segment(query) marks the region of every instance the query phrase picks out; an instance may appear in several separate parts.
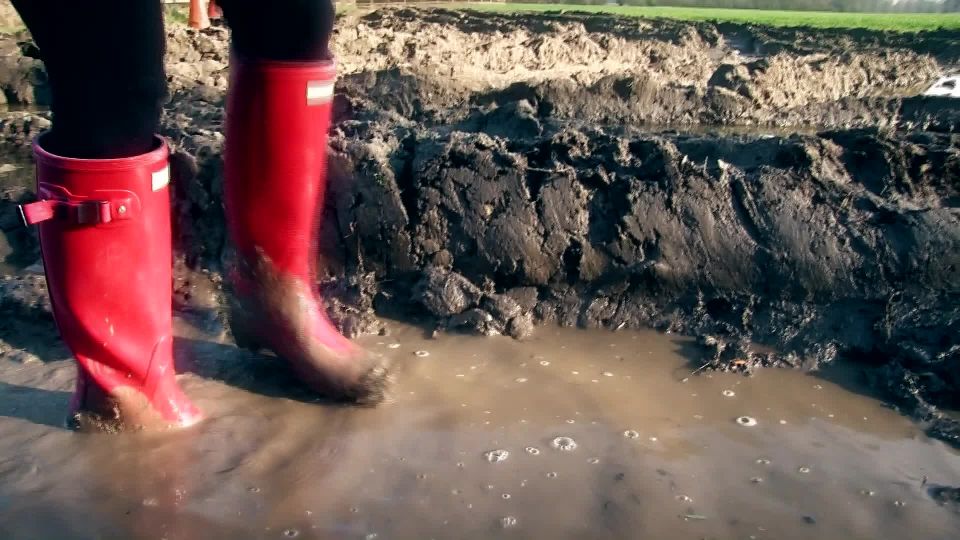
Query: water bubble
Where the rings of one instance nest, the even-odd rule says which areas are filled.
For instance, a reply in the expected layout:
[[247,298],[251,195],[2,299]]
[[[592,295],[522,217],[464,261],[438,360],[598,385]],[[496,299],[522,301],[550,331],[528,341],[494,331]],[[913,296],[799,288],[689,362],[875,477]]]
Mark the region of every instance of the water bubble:
[[545,367],[550,365],[550,362],[546,360],[543,360],[538,363],[542,366],[546,366]]
[[459,468],[463,469],[465,464],[463,462],[459,462],[456,464],[458,468]]
[[592,458],[590,458],[586,461],[590,464],[598,464],[600,460],[598,458],[594,457]]
[[378,536],[378,534],[376,533],[370,533],[365,536],[365,540],[375,540]]
[[783,419],[781,419],[780,421],[779,419],[779,424],[782,425],[786,425],[787,423],[787,421]]
[[348,510],[352,513],[358,513],[359,511],[360,510],[356,507],[352,507]]
[[747,427],[752,427],[757,425],[757,421],[755,418],[747,416],[741,416],[736,419],[736,421],[739,425]]
[[658,440],[658,438],[656,437],[649,437],[649,441],[652,442],[657,442]]
[[551,443],[552,447],[558,450],[565,451],[572,451],[576,449],[577,444],[572,438],[564,436],[560,436],[553,439]]
[[770,465],[772,461],[766,458],[760,458],[756,459],[756,464],[766,465]]
[[505,461],[509,456],[509,451],[502,449],[498,449],[489,451],[484,454],[486,460],[491,463],[496,463]]
[[419,473],[417,476],[417,478],[421,480],[426,479],[427,475],[424,473]]
[[895,506],[902,507],[906,505],[907,504],[903,501],[899,500],[895,500],[894,503]]
[[759,477],[753,477],[749,480],[753,483],[756,484],[762,483],[764,480],[763,478]]
[[686,495],[679,495],[675,498],[679,501],[683,502],[692,503],[693,501],[694,500],[690,497]]
[[528,454],[533,455],[538,455],[540,454],[540,450],[538,448],[531,446],[525,448],[525,450]]
[[802,474],[807,474],[811,472],[811,471],[810,467],[806,466],[802,466],[798,468],[798,472]]
[[609,377],[613,377],[614,375],[613,373],[608,371],[605,371],[601,373],[602,376]]
[[823,388],[822,385],[818,384],[816,384],[812,387],[817,390],[821,390]]
[[519,377],[515,379],[515,382],[520,383],[528,382],[527,381],[528,379],[523,377]]
[[558,473],[552,471],[545,474],[546,477],[549,478],[554,479],[552,478],[557,478],[558,474]]
[[567,418],[566,423],[570,424],[574,424],[575,422],[576,421],[572,419],[568,419]]
[[722,391],[722,395],[725,397],[733,397],[737,394],[732,390],[727,389]]
[[259,487],[255,487],[254,485],[254,487],[250,487],[249,486],[248,491],[253,493],[257,493],[261,491]]
[[431,354],[427,351],[423,350],[419,350],[414,352],[414,355],[418,357],[426,357],[430,355]]
[[400,347],[400,344],[398,343],[391,343],[386,346],[391,349],[396,349]]
[[452,489],[451,492],[451,494],[456,495],[458,495],[462,492],[458,489]]
[[517,518],[513,516],[506,516],[500,519],[500,523],[503,528],[510,528],[516,526],[518,522]]
[[578,371],[571,371],[571,374],[575,375],[579,375],[581,373]]
[[291,528],[292,529],[287,529],[283,532],[283,536],[289,538],[294,538],[300,535],[299,530]]
[[623,436],[629,439],[636,439],[640,436],[639,432],[638,432],[634,430],[628,430],[624,431]]
[[501,496],[502,499],[507,500],[511,498],[511,495],[508,493],[503,493]]
[[861,495],[871,497],[875,495],[875,492],[872,490],[863,489],[859,491]]

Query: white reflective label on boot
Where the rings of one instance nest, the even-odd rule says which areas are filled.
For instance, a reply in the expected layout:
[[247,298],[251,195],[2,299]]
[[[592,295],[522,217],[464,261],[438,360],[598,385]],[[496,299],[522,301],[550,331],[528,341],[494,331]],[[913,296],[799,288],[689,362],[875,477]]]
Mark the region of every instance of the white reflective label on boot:
[[316,105],[328,102],[332,97],[334,93],[334,86],[333,82],[327,81],[311,81],[307,83],[306,97],[308,105]]
[[169,183],[170,177],[169,166],[165,166],[162,170],[157,171],[152,174],[152,190],[157,191],[166,187]]

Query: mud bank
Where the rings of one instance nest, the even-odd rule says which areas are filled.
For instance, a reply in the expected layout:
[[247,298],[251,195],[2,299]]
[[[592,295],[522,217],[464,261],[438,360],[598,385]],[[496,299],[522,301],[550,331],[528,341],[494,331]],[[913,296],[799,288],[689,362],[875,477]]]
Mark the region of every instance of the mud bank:
[[832,127],[927,126],[956,131],[958,117],[947,101],[910,99],[932,82],[931,76],[957,65],[960,52],[954,32],[930,32],[913,35],[860,31],[813,31],[737,25],[620,18],[582,14],[544,15],[474,15],[449,11],[381,10],[341,26],[337,48],[345,74],[341,87],[363,104],[370,102],[420,122],[451,123],[470,118],[473,109],[494,108],[527,100],[539,117],[607,124],[729,124]]
[[[960,429],[937,408],[960,408],[960,149],[957,106],[948,101],[909,97],[960,58],[957,35],[789,30],[573,15],[481,16],[447,11],[391,9],[341,20],[336,40],[343,79],[336,100],[336,124],[330,143],[332,180],[323,224],[324,284],[338,322],[351,335],[382,330],[375,313],[430,317],[439,329],[526,337],[541,323],[616,329],[648,327],[696,336],[713,358],[703,368],[749,372],[759,366],[815,367],[843,358],[861,362],[876,389],[927,425],[931,434],[960,446]],[[226,30],[192,31],[174,26],[167,51],[172,94],[162,129],[176,147],[174,192],[178,263],[177,305],[220,325],[217,273],[229,264],[222,209],[222,103],[228,58]],[[53,328],[41,301],[24,308],[21,290],[36,292],[43,280],[18,274],[1,282],[0,310],[20,317],[0,324],[3,341],[14,341],[20,324]],[[11,187],[0,198],[0,222],[9,245],[7,258],[31,264],[35,239],[15,229],[15,202],[29,196],[26,187]],[[6,148],[20,151],[45,119],[28,113],[5,121]],[[807,135],[784,135],[780,132],[711,133],[712,125],[808,126]],[[651,130],[649,122],[695,126]]]

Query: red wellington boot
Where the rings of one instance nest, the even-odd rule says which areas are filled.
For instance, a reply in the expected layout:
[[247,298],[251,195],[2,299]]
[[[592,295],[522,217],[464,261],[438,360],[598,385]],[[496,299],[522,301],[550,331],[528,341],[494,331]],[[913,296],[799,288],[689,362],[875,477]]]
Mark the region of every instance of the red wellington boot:
[[181,391],[175,379],[172,351],[171,297],[172,293],[168,150],[164,141],[157,137],[155,150],[140,156],[115,159],[76,159],[56,156],[43,149],[45,136],[40,136],[34,144],[39,201],[20,207],[26,224],[39,224],[42,254],[53,312],[62,337],[78,361],[77,387],[71,406],[71,419],[80,427],[96,426],[105,429],[153,429],[188,426],[200,420],[200,412]]
[[288,362],[306,385],[328,397],[372,405],[382,400],[386,377],[385,362],[351,343],[337,331],[326,315],[316,291],[317,232],[326,182],[327,131],[329,127],[335,70],[332,62],[283,62],[246,60],[233,56],[231,67],[231,83],[228,97],[225,160],[225,188],[228,223],[239,261],[230,279],[233,289],[231,323],[238,344],[255,349],[266,347]]

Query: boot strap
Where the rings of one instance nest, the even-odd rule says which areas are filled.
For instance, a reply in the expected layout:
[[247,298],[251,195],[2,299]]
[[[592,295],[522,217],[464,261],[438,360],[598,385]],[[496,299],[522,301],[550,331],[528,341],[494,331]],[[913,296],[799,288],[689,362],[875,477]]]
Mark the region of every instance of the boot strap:
[[99,190],[94,192],[95,197],[85,197],[72,195],[64,187],[43,183],[38,190],[41,200],[18,206],[24,226],[30,226],[52,219],[56,219],[79,225],[97,225],[133,219],[140,211],[139,200],[134,193],[122,190]]

